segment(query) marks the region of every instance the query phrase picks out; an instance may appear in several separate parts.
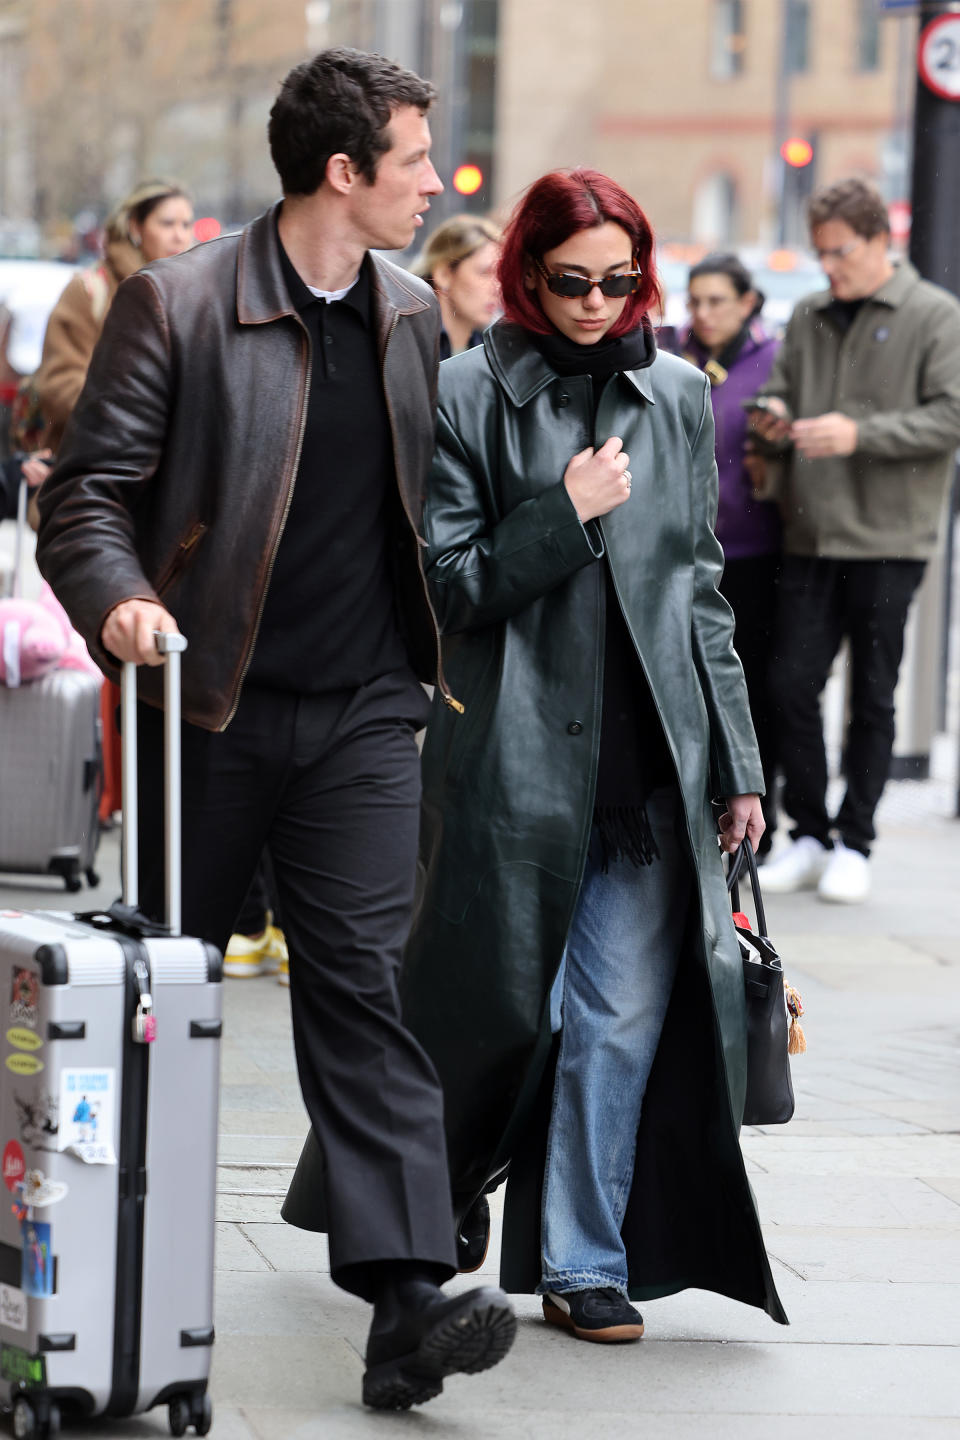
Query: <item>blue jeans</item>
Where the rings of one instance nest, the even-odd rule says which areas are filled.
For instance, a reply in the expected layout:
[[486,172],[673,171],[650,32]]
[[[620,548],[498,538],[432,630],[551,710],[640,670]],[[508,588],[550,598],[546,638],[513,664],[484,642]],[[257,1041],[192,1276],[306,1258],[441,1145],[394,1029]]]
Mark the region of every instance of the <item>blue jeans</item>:
[[614,861],[606,874],[592,858],[588,860],[550,1005],[556,1021],[558,1003],[562,1028],[548,1139],[541,1226],[542,1278],[538,1293],[611,1287],[627,1293],[627,1261],[620,1230],[632,1183],[637,1132],[646,1085],[653,1064],[673,986],[692,888],[692,868],[682,836],[682,806],[675,786],[660,788],[648,798],[647,812],[661,857],[645,868]]

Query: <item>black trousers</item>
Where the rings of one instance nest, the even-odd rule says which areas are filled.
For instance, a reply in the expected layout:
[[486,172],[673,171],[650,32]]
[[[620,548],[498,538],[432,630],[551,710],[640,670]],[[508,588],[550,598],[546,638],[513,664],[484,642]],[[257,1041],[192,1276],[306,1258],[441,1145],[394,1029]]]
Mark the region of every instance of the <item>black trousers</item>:
[[[429,702],[410,671],[403,670],[354,691],[312,696],[246,689],[228,729],[220,735],[183,725],[183,931],[225,947],[265,846],[271,858],[289,951],[294,1041],[302,1095],[324,1159],[325,1191],[316,1201],[329,1235],[332,1276],[339,1285],[369,1299],[376,1289],[378,1262],[418,1261],[445,1279],[455,1270],[454,1234],[439,1085],[430,1059],[402,1024],[397,977],[413,904],[419,820],[420,768],[414,733],[426,720]],[[141,905],[150,915],[163,913],[163,872],[160,846],[162,716],[141,706]]]
[[751,713],[767,790],[761,801],[766,828],[760,844],[760,854],[769,852],[777,824],[776,797],[777,753],[776,726],[770,691],[770,671],[772,658],[781,560],[778,554],[727,559],[719,589],[733,610],[735,619],[734,647],[743,667]]
[[259,935],[266,927],[269,913],[273,918],[273,923],[282,929],[282,923],[279,916],[279,903],[276,898],[275,889],[269,852],[265,851],[262,855],[241,908],[234,923],[234,929],[239,935],[250,936]]
[[[784,781],[783,806],[796,823],[792,838],[809,835],[829,845],[831,828],[836,828],[846,845],[868,856],[876,833],[872,821],[889,773],[894,739],[894,699],[908,608],[925,570],[923,561],[847,560],[786,556],[781,578],[772,690]],[[846,794],[834,822],[826,809],[827,769],[820,700],[832,663],[845,636],[849,643],[851,674],[850,718],[845,747]]]

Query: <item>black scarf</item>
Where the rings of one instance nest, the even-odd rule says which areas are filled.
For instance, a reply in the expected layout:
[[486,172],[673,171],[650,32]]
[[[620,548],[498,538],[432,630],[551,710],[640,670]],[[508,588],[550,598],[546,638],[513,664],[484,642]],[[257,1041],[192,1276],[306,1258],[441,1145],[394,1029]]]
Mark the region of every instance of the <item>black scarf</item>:
[[[609,566],[604,564],[606,595],[605,650],[601,729],[594,811],[593,853],[605,872],[611,861],[624,860],[636,866],[649,864],[660,855],[647,815],[646,802],[651,790],[670,781],[673,772],[663,730],[618,599]],[[579,344],[557,333],[531,337],[551,368],[561,376],[589,375],[593,382],[594,423],[603,390],[613,374],[650,367],[656,357],[656,340],[646,316],[640,326],[622,336],[590,346]]]
[[560,376],[590,375],[595,385],[604,383],[616,372],[648,368],[656,358],[656,342],[650,321],[644,316],[640,325],[623,335],[611,340],[602,340],[594,345],[579,344],[555,331],[548,335],[531,335],[532,340],[552,369]]

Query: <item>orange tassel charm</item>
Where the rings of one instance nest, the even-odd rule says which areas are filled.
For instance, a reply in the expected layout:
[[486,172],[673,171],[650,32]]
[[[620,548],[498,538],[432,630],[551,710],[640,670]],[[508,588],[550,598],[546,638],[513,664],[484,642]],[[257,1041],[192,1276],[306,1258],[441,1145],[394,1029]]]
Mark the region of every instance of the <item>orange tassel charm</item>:
[[790,1024],[788,1038],[788,1053],[792,1055],[804,1053],[808,1047],[800,1019],[804,1012],[804,1008],[800,994],[795,988],[785,983],[784,988],[786,1005],[790,1018]]

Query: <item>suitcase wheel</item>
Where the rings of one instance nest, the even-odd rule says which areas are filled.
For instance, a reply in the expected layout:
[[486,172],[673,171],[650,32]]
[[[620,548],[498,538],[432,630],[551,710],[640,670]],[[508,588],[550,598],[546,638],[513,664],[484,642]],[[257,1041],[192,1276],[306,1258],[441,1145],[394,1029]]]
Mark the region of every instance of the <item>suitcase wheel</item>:
[[174,1397],[170,1402],[168,1408],[168,1424],[173,1436],[183,1436],[191,1425],[198,1436],[208,1435],[212,1425],[212,1405],[208,1393],[200,1395],[189,1396],[183,1395]]
[[45,1440],[60,1433],[60,1410],[55,1402],[41,1403],[41,1409],[46,1413],[41,1415],[30,1401],[21,1394],[13,1402],[12,1425],[15,1440]]
[[206,1436],[210,1430],[212,1425],[212,1406],[209,1394],[205,1391],[198,1399],[194,1409],[194,1428],[197,1436]]
[[19,1395],[14,1402],[12,1414],[12,1426],[15,1440],[35,1440],[39,1435],[39,1431],[37,1417],[33,1407],[25,1397]]
[[178,1396],[169,1402],[168,1411],[168,1421],[171,1434],[176,1437],[184,1436],[192,1418],[191,1406],[188,1398],[184,1396]]

